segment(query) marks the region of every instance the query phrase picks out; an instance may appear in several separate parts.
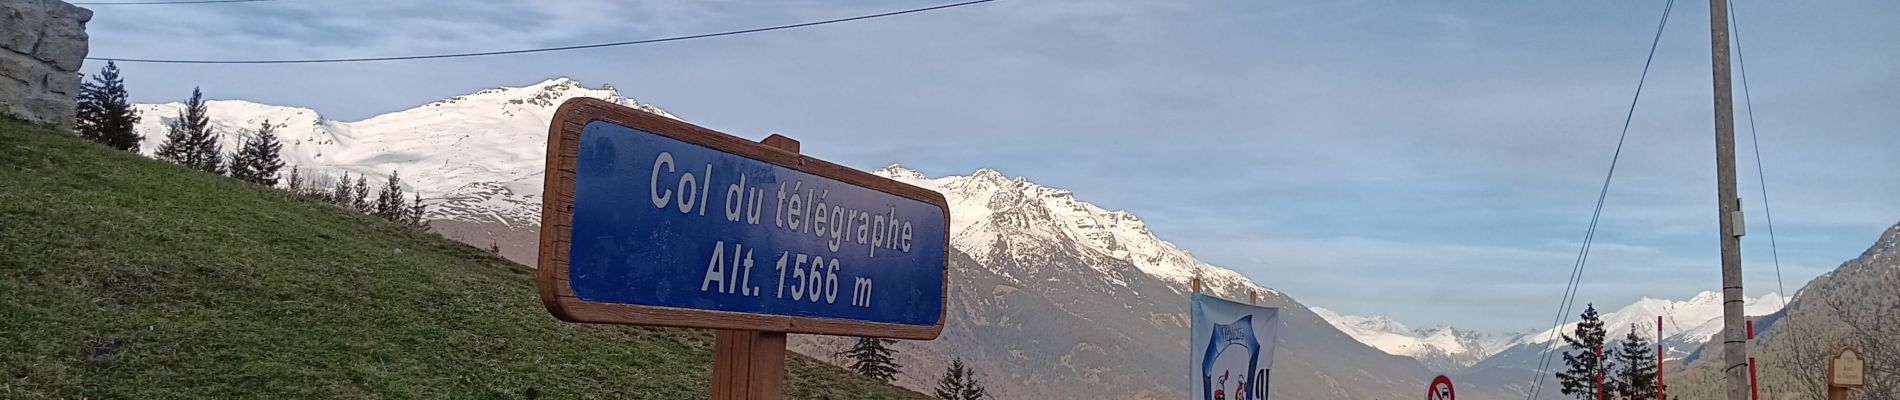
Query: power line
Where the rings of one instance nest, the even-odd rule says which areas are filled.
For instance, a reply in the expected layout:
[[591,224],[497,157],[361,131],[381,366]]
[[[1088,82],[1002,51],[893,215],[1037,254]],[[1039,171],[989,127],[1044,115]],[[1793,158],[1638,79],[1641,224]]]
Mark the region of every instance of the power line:
[[631,41],[500,51],[401,56],[317,59],[269,60],[202,60],[148,59],[105,57],[88,57],[89,60],[144,63],[199,64],[290,64],[358,62],[433,59],[521,54],[623,46],[678,41],[781,30],[862,20],[944,9],[990,2],[997,0],[973,0],[964,2],[876,14],[768,27]]
[[1527,394],[1527,399],[1535,400],[1539,394],[1552,360],[1552,355],[1557,347],[1556,338],[1566,316],[1573,307],[1594,238],[1621,153],[1648,73],[1675,0],[1668,0],[1662,14],[1631,102],[1609,167],[1600,189],[1593,212],[1564,294],[1552,324],[1551,335],[1540,359],[1539,366],[1534,372],[1533,381]]
[[201,4],[234,3],[264,2],[277,0],[183,0],[179,1],[141,1],[119,2],[84,2],[70,3],[76,5],[103,6],[120,5],[162,5],[185,4]]
[[1785,309],[1787,298],[1792,295],[1786,291],[1783,282],[1779,260],[1778,249],[1767,187],[1759,142],[1746,69],[1746,65],[1742,50],[1742,39],[1740,33],[1739,18],[1731,5],[1730,16],[1734,40],[1735,58],[1738,65],[1749,123],[1749,131],[1758,172],[1758,180],[1761,190],[1765,220],[1767,224],[1771,246],[1771,251],[1778,290],[1781,296],[1781,304]]

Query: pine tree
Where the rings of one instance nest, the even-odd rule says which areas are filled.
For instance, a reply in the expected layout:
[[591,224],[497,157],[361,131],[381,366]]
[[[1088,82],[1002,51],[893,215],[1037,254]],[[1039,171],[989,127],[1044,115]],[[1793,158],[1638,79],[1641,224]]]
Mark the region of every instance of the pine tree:
[[1607,386],[1618,398],[1635,400],[1656,398],[1658,394],[1656,378],[1657,368],[1653,345],[1645,337],[1637,335],[1639,326],[1633,323],[1627,336],[1618,344],[1614,359],[1617,364]]
[[988,398],[987,392],[976,375],[974,370],[971,370],[966,380],[966,389],[963,393],[961,400],[983,400]]
[[245,140],[238,152],[233,157],[230,167],[231,176],[238,179],[267,186],[275,186],[278,180],[278,171],[285,165],[280,157],[281,144],[274,133],[275,129],[267,119],[261,125],[257,132]]
[[333,187],[328,198],[330,202],[339,206],[349,208],[354,206],[361,194],[353,193],[353,187],[350,183],[350,176],[347,170],[342,177],[333,182]]
[[361,213],[367,214],[371,212],[371,206],[368,199],[369,187],[366,179],[366,175],[359,175],[352,192],[355,195],[351,198],[352,202],[349,206]]
[[192,96],[185,102],[185,108],[169,126],[165,141],[161,145],[157,153],[159,157],[190,167],[217,174],[223,173],[221,144],[208,124],[208,112],[203,101],[201,91],[195,87]]
[[960,358],[956,358],[940,380],[933,394],[938,400],[981,400],[987,397],[986,391],[977,380],[974,370],[967,368]]
[[414,194],[414,200],[407,213],[407,220],[409,225],[421,228],[427,228],[428,224],[424,219],[426,208],[422,203],[422,199],[419,192]]
[[887,382],[893,381],[900,368],[893,356],[894,351],[887,346],[895,340],[878,338],[860,337],[856,343],[851,349],[846,351],[846,355],[853,360],[851,369],[863,376]]
[[407,222],[408,205],[403,197],[401,182],[397,171],[392,171],[385,184],[380,190],[375,201],[371,206],[371,214],[392,222],[403,223]]
[[92,75],[92,82],[83,83],[78,99],[75,128],[79,135],[120,150],[136,151],[143,138],[134,128],[141,118],[132,110],[124,83],[115,64],[109,61],[99,74]]
[[1598,354],[1605,342],[1606,332],[1597,312],[1592,305],[1588,305],[1573,333],[1561,336],[1563,340],[1575,353],[1568,349],[1562,354],[1567,370],[1556,373],[1563,394],[1572,396],[1580,400],[1597,399],[1599,374],[1609,370],[1611,366]]

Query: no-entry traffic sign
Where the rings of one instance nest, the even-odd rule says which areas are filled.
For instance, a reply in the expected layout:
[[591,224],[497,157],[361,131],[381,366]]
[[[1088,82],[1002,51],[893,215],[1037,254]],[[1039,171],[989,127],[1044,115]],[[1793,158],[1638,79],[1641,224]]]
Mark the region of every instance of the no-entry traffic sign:
[[1453,388],[1452,381],[1446,376],[1440,375],[1432,380],[1428,388],[1427,400],[1455,400],[1455,392]]
[[543,304],[558,318],[569,321],[920,339],[933,339],[942,331],[946,288],[948,213],[942,194],[798,154],[796,150],[769,146],[596,99],[573,99],[561,105],[550,127],[537,284]]

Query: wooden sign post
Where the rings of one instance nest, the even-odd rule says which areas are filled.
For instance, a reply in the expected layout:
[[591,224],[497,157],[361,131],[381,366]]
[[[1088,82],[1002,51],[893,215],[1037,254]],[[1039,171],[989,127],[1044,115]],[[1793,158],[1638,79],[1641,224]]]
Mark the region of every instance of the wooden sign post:
[[762,400],[782,398],[787,333],[798,333],[927,340],[940,335],[946,310],[949,213],[942,194],[802,155],[798,141],[774,134],[761,144],[598,99],[578,98],[563,103],[550,123],[536,287],[543,304],[553,316],[564,321],[716,329],[711,398],[723,400]]
[[1829,400],[1845,400],[1851,390],[1860,387],[1864,384],[1864,361],[1853,347],[1847,347],[1838,351],[1829,358],[1826,376]]

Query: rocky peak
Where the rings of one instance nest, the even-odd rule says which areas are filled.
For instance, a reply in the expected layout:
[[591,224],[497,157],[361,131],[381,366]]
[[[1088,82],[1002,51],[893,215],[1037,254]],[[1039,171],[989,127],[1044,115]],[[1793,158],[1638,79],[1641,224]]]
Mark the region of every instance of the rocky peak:
[[928,179],[925,175],[918,171],[909,168],[897,163],[894,163],[872,172],[872,174],[907,182],[919,182]]

